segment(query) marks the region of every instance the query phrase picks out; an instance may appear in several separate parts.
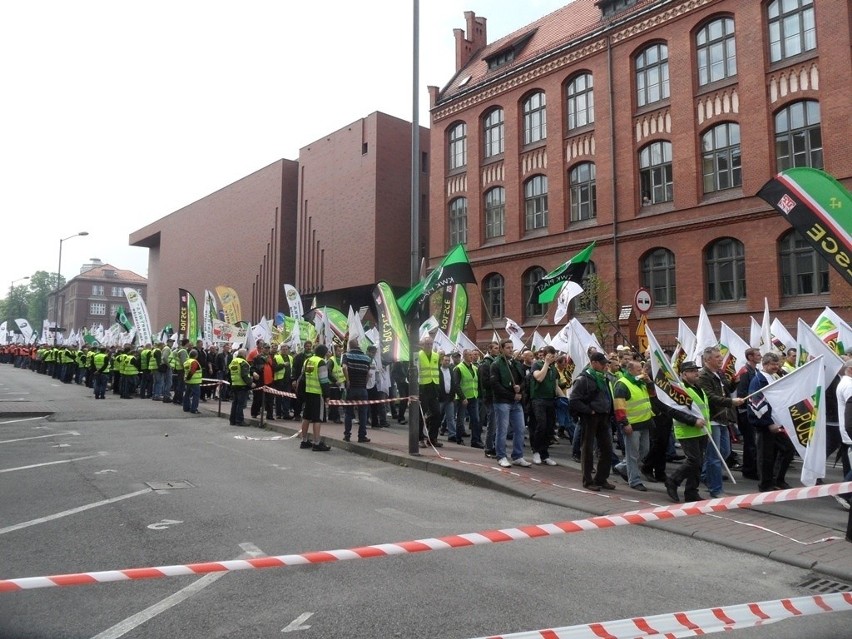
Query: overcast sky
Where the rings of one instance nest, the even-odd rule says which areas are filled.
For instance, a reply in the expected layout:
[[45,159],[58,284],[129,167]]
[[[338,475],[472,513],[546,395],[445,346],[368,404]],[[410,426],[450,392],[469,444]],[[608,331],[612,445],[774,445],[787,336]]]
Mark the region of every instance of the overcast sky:
[[[92,256],[147,277],[147,249],[128,246],[128,234],[281,158],[298,159],[298,149],[376,110],[411,120],[412,2],[408,0],[297,2],[293,0],[150,0],[144,3],[121,0],[43,0],[39,2],[4,2],[0,11],[0,170],[0,207],[3,231],[0,249],[0,297],[6,297],[11,282],[40,270],[56,272],[60,239],[86,230],[90,234],[63,242],[62,274],[70,280]],[[420,2],[420,112],[422,125],[429,126],[427,85],[444,86],[454,73],[454,28],[465,28],[464,10],[487,18],[489,43],[568,3],[564,0],[433,0]]]

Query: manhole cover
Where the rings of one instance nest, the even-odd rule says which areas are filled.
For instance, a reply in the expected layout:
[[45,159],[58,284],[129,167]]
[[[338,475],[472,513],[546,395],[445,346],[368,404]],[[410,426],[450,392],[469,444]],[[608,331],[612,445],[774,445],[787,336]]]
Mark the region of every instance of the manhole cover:
[[147,485],[154,490],[174,490],[194,487],[194,485],[185,480],[178,480],[174,481],[146,482]]
[[846,592],[852,591],[852,585],[833,580],[816,577],[812,577],[803,582],[799,586],[818,593],[827,594]]

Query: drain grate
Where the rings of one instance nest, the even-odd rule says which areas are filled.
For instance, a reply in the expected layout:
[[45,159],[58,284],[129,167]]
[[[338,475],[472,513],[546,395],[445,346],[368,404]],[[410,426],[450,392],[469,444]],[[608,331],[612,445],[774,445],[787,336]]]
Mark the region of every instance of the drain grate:
[[172,490],[196,487],[186,480],[178,480],[176,481],[146,482],[147,485],[154,490]]
[[834,580],[817,577],[812,577],[799,584],[797,586],[822,594],[828,594],[846,592],[852,591],[852,585],[847,584]]

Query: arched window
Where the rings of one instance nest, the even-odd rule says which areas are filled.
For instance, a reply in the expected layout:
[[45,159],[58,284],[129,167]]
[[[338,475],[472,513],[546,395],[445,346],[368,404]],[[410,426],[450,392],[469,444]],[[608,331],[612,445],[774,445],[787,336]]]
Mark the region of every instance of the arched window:
[[568,130],[585,126],[594,123],[594,105],[593,76],[589,73],[584,73],[575,77],[566,87],[568,120]]
[[815,295],[829,292],[829,274],[828,262],[795,230],[791,230],[783,237],[779,243],[781,266],[782,296],[788,296]]
[[577,165],[572,168],[569,174],[570,216],[571,221],[578,221],[591,219],[596,217],[596,173],[595,164],[586,162]]
[[641,200],[644,206],[673,200],[672,145],[667,141],[658,141],[645,146],[639,153]]
[[641,107],[669,98],[669,74],[667,45],[663,43],[657,43],[646,48],[638,54],[635,60],[635,73],[637,97],[637,105]]
[[706,255],[706,266],[708,293],[708,302],[727,302],[745,299],[746,294],[745,262],[743,245],[740,241],[730,238],[722,238],[709,246]]
[[532,177],[524,183],[525,211],[525,228],[527,231],[547,227],[548,221],[548,211],[547,180],[546,176],[540,175]]
[[542,268],[537,266],[529,269],[523,274],[523,301],[525,309],[525,318],[529,319],[543,316],[545,311],[545,306],[531,301],[533,291],[536,285],[547,272]]
[[651,292],[655,307],[675,306],[676,302],[675,257],[672,252],[664,248],[656,248],[645,255],[642,261],[642,276],[643,286]]
[[468,214],[467,199],[462,196],[451,201],[449,207],[449,244],[451,247],[459,244],[467,244],[468,219]]
[[821,137],[821,125],[820,106],[817,101],[807,100],[793,103],[779,111],[775,117],[775,140],[777,171],[781,171],[795,167],[823,168],[823,147]]
[[702,159],[704,192],[707,193],[742,186],[741,162],[740,137],[739,125],[735,123],[725,123],[715,126],[702,135]]
[[813,0],[775,0],[767,6],[770,51],[770,62],[776,62],[816,48],[816,31],[814,15]]
[[448,136],[448,151],[449,169],[453,170],[465,167],[467,162],[467,155],[466,148],[467,144],[466,135],[466,123],[459,123],[449,129]]
[[485,277],[482,284],[483,296],[486,309],[486,322],[505,317],[504,304],[504,297],[505,293],[503,276],[497,273],[492,273]]
[[496,108],[489,112],[484,121],[484,157],[487,158],[502,154],[504,150],[504,113],[502,108]]
[[524,101],[523,106],[524,138],[524,145],[531,144],[546,139],[546,97],[542,90],[531,95]]
[[700,86],[735,76],[737,72],[736,59],[736,48],[734,32],[734,19],[727,17],[714,19],[700,29],[696,36],[696,44],[698,79]]
[[505,189],[502,187],[494,187],[486,192],[484,200],[485,224],[485,239],[487,240],[504,236],[505,232]]

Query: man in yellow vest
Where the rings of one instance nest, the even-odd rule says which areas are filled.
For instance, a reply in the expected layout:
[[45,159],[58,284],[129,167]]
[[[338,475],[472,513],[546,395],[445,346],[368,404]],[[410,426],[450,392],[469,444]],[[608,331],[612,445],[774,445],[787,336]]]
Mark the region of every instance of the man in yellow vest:
[[[616,424],[622,431],[624,439],[626,472],[629,487],[642,492],[648,491],[641,478],[639,462],[648,454],[650,446],[650,436],[653,426],[654,413],[652,407],[648,385],[648,380],[641,361],[629,360],[617,381],[613,385],[614,408]],[[620,465],[615,468],[619,473]]]
[[709,399],[705,393],[698,385],[700,369],[694,361],[684,361],[680,367],[680,374],[686,391],[693,401],[693,406],[699,410],[704,418],[699,418],[690,413],[673,409],[674,428],[675,436],[680,443],[686,459],[664,482],[668,496],[675,503],[679,502],[678,488],[685,480],[685,491],[684,496],[686,501],[698,501],[702,498],[698,491],[708,438],[707,429],[710,423]]
[[240,348],[229,364],[228,369],[230,384],[231,406],[229,423],[233,426],[245,426],[244,415],[244,410],[247,404],[248,394],[252,381],[250,366],[246,359],[247,352],[245,348]]
[[[435,448],[444,446],[438,439],[441,420],[441,409],[439,399],[439,370],[441,358],[439,353],[433,350],[433,339],[428,336],[421,341],[422,347],[418,354],[419,376],[419,394],[421,406],[426,418],[426,424],[429,441]],[[421,443],[426,443],[421,429],[420,439]]]
[[198,351],[192,348],[185,363],[183,372],[185,384],[185,388],[183,396],[183,411],[195,414],[199,413],[198,409],[201,387],[203,376],[203,369],[198,357]]
[[[455,367],[454,372],[457,378],[458,395],[460,406],[456,427],[457,434],[463,431],[465,416],[469,418],[471,440],[470,447],[483,449],[482,435],[479,417],[479,388],[478,369],[475,364],[478,354],[475,349],[464,350],[463,361]],[[455,442],[463,445],[463,439],[458,435]]]
[[[300,448],[323,452],[329,451],[330,447],[321,440],[320,435],[324,409],[324,399],[328,397],[329,383],[325,358],[328,351],[327,346],[323,344],[317,344],[313,350],[313,354],[305,359],[302,370],[302,375],[304,379],[304,393],[302,406],[301,441]],[[312,425],[313,441],[308,438],[308,426]]]

